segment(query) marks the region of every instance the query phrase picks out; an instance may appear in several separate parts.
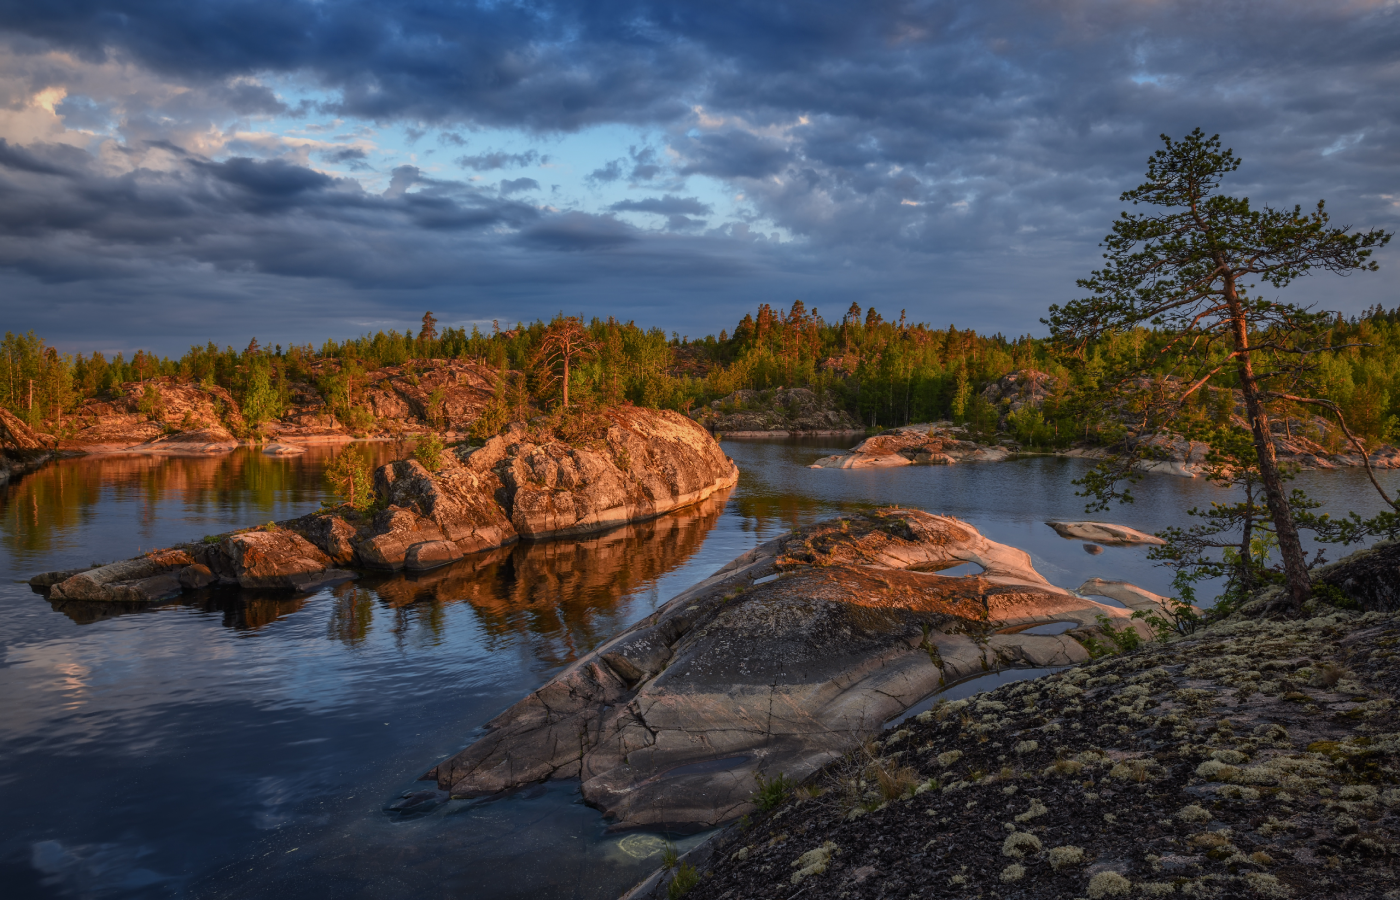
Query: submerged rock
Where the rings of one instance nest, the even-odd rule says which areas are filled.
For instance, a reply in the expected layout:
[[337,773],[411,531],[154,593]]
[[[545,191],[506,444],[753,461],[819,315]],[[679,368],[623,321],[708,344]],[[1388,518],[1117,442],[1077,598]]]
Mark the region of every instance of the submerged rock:
[[[441,788],[461,797],[490,793],[549,778],[580,778],[585,799],[625,826],[648,824],[711,826],[750,811],[755,772],[801,778],[852,748],[890,719],[939,688],[975,674],[1012,665],[1052,666],[1087,660],[1088,653],[1070,637],[1013,633],[1032,624],[1066,620],[1090,627],[1100,615],[1143,631],[1126,609],[1098,604],[1051,585],[1035,571],[1026,553],[988,540],[965,522],[915,511],[886,510],[817,525],[767,543],[744,555],[580,660],[490,723],[482,739],[429,772]],[[962,561],[983,567],[980,575],[950,578],[932,571]]]
[[847,452],[819,459],[809,467],[846,469],[896,467],[914,465],[949,465],[966,461],[992,462],[1006,460],[1012,454],[1004,447],[983,445],[953,436],[962,431],[945,423],[933,424],[924,423],[896,428],[868,438]]

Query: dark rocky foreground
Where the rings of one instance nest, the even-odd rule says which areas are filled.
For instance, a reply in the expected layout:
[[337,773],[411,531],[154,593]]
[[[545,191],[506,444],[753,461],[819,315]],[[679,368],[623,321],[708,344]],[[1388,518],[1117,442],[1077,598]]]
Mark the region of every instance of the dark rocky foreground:
[[519,541],[586,534],[653,517],[698,501],[737,482],[737,468],[705,430],[679,413],[622,407],[601,415],[593,434],[568,444],[546,431],[518,423],[480,447],[463,447],[443,454],[440,468],[431,473],[415,460],[401,460],[379,468],[373,479],[379,511],[362,515],[346,507],[153,552],[139,558],[82,570],[45,573],[30,580],[54,600],[112,602],[154,601],[216,584],[267,590],[308,591],[355,576],[348,569],[429,570],[468,555]]
[[1394,599],[1400,579],[1400,545],[1391,544],[1332,565],[1322,579],[1335,587],[1372,581],[1369,594],[1346,597],[1343,610],[1317,601],[1302,619],[1272,620],[1262,617],[1268,596],[1203,632],[937,706],[834,760],[777,803],[728,830],[630,892],[629,899],[685,896],[699,900],[740,898],[1081,897],[1400,898],[1400,630]]
[[[844,755],[919,700],[958,680],[1008,666],[1058,666],[1089,659],[1084,647],[1070,636],[1020,634],[1036,624],[1065,621],[1086,632],[1104,615],[1121,627],[1143,627],[1126,608],[1100,604],[1051,585],[1034,570],[1026,553],[988,540],[964,522],[917,511],[888,509],[812,526],[751,550],[578,662],[488,724],[480,740],[428,773],[441,789],[459,797],[492,793],[552,778],[579,778],[584,798],[624,827],[644,824],[702,828],[752,813],[755,776],[803,778]],[[966,562],[981,574],[942,576],[936,570]],[[1136,605],[1158,609],[1151,595],[1141,592],[1127,597]],[[1103,582],[1085,588],[1105,594],[1116,587]]]

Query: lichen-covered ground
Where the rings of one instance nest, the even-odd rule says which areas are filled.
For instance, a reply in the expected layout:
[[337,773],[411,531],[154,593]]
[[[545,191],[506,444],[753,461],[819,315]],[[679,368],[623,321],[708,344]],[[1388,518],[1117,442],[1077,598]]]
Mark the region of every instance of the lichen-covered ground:
[[688,897],[697,900],[836,898],[1316,897],[1400,899],[1400,635],[1395,613],[1353,613],[1325,607],[1311,619],[1281,621],[1236,617],[1202,634],[937,706],[824,770],[785,801],[719,838]]

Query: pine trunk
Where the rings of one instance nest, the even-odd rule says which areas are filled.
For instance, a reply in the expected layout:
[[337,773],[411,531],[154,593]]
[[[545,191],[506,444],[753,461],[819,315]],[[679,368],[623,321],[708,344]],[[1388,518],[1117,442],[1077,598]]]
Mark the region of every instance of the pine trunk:
[[1311,594],[1310,578],[1298,531],[1288,503],[1279,469],[1268,416],[1261,400],[1249,353],[1247,321],[1232,279],[1226,279],[1226,298],[1232,319],[1237,356],[1237,369],[1257,452],[1261,482],[1274,525],[1284,566],[1290,603],[1295,610],[1299,609]]

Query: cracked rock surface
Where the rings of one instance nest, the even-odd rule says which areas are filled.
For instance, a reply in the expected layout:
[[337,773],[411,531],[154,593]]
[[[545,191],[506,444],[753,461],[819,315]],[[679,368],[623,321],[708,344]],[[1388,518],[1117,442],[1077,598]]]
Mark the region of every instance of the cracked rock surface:
[[[882,510],[813,526],[756,547],[587,656],[492,721],[481,739],[428,774],[456,797],[486,794],[549,778],[579,778],[585,799],[625,826],[656,824],[708,827],[750,812],[756,773],[804,778],[878,731],[884,723],[946,684],[1001,667],[1067,665],[1089,657],[1073,637],[1016,633],[1035,624],[1062,621],[1091,626],[1099,614],[1131,627],[1130,610],[1096,603],[1051,585],[1034,570],[1026,553],[988,540],[961,520],[908,510]],[[984,570],[976,576],[946,577],[936,571],[970,561]]]
[[[1266,596],[1220,623],[1185,637],[937,705],[840,758],[767,810],[689,854],[700,875],[691,900],[792,896],[800,883],[802,898],[1140,898],[1400,898],[1400,623],[1384,597],[1349,599],[1344,610],[1314,599],[1299,619],[1265,619]],[[1396,582],[1396,544],[1333,565],[1337,583],[1350,583],[1388,562],[1387,583]],[[660,871],[628,894],[629,900],[666,896],[672,873]],[[815,849],[821,849],[825,865],[811,871]]]

